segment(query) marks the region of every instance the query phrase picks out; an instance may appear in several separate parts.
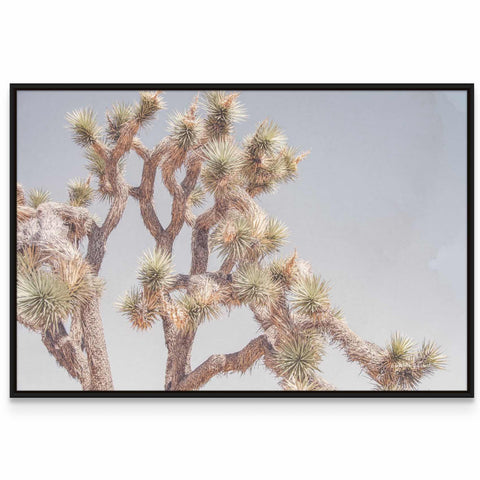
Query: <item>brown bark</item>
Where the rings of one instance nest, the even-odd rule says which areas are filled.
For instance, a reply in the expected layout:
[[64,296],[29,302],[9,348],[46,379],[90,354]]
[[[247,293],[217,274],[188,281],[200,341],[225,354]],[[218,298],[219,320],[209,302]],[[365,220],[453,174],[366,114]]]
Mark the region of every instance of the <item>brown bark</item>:
[[207,383],[213,377],[221,373],[226,373],[234,371],[243,372],[247,371],[258,360],[264,355],[269,346],[268,340],[266,335],[262,335],[250,341],[242,350],[229,354],[220,354],[212,355],[179,383],[177,387],[178,390],[197,390]]
[[51,355],[55,358],[59,365],[66,369],[69,374],[80,382],[83,390],[91,390],[91,377],[88,363],[86,355],[81,351],[81,347],[67,335],[64,326],[60,324],[56,332],[49,330],[42,333],[42,341]]

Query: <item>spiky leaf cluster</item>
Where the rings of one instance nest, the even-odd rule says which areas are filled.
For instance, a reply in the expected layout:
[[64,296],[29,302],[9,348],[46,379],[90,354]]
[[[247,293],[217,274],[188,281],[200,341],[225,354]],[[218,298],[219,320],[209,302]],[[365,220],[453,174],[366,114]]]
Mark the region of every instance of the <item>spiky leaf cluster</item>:
[[279,151],[271,155],[265,154],[261,156],[255,156],[245,155],[242,164],[242,174],[245,180],[245,188],[253,197],[260,194],[273,192],[280,183],[284,183],[294,179],[296,176],[298,163],[303,159],[306,154],[298,154],[292,147],[284,147]]
[[90,107],[86,109],[76,110],[71,113],[67,114],[67,120],[69,123],[70,129],[72,132],[74,142],[83,147],[88,147],[100,139],[102,130],[96,121],[96,116],[94,112]]
[[156,112],[166,107],[161,96],[159,92],[142,91],[144,92],[140,92],[140,100],[135,106],[133,110],[133,115],[138,124],[142,126],[146,125],[152,121],[155,117]]
[[39,249],[33,246],[29,246],[17,252],[16,256],[17,264],[17,275],[29,275],[34,272],[41,267],[45,257],[41,254]]
[[282,380],[281,385],[285,391],[316,391],[320,390],[320,389],[316,382],[309,379],[310,378],[301,379],[293,378],[289,378],[285,380]]
[[412,340],[395,332],[386,348],[382,366],[381,375],[378,381],[380,388],[386,390],[414,390],[420,382],[422,378],[431,374],[436,370],[444,367],[445,357],[437,346],[431,342],[424,342],[419,351],[415,353],[415,345]]
[[106,116],[107,122],[106,134],[107,138],[110,142],[115,142],[119,139],[122,129],[126,124],[132,120],[134,112],[132,106],[124,103],[120,103],[113,105],[111,111],[107,112]]
[[49,192],[43,189],[38,189],[34,188],[28,192],[28,197],[27,204],[31,207],[36,209],[43,203],[49,202],[51,200],[51,196]]
[[294,284],[291,291],[292,295],[291,299],[291,303],[294,309],[300,314],[308,316],[314,316],[323,312],[330,307],[329,295],[329,287],[326,281],[321,280],[318,276],[301,276]]
[[171,138],[175,145],[182,150],[187,151],[195,145],[201,137],[202,129],[201,121],[189,112],[180,113],[176,112],[169,118],[168,129]]
[[67,286],[71,297],[72,307],[76,309],[84,306],[91,302],[93,298],[100,295],[103,289],[104,283],[93,273],[89,264],[79,256],[67,259],[61,258],[55,262],[58,275]]
[[94,196],[94,189],[90,185],[90,180],[76,179],[72,179],[68,184],[68,189],[69,201],[70,205],[80,207],[88,207],[92,203]]
[[72,310],[72,298],[67,284],[58,276],[50,272],[39,270],[33,270],[27,273],[22,273],[17,276],[17,312],[23,318],[24,322],[32,326],[32,328],[45,330],[50,329],[56,331],[58,324],[69,316]]
[[279,283],[284,287],[289,288],[298,276],[298,271],[296,259],[296,252],[291,257],[283,259],[275,259],[270,263],[269,267],[270,274],[273,280]]
[[[111,188],[106,178],[106,166],[104,158],[92,149],[87,149],[86,155],[87,161],[86,169],[96,177],[98,181],[98,189],[97,194],[101,200],[109,200],[111,197]],[[117,169],[118,173],[123,173],[125,170],[126,160],[123,156],[117,163]]]
[[407,337],[401,336],[398,332],[393,334],[388,345],[387,344],[386,350],[388,354],[388,361],[395,364],[398,363],[405,362],[410,360],[414,351],[415,344],[412,340]]
[[133,328],[140,330],[146,330],[152,327],[155,321],[160,314],[159,304],[158,299],[155,293],[144,289],[143,291],[135,287],[125,294],[123,298],[117,306],[120,312],[128,318]]
[[206,280],[202,285],[196,287],[193,291],[182,296],[178,301],[180,307],[187,319],[185,324],[186,328],[194,328],[204,321],[217,318],[221,311],[221,303],[224,299],[224,293],[217,285],[210,281]]
[[[100,178],[104,177],[106,173],[106,166],[104,158],[92,149],[88,149],[85,155],[88,161],[86,167],[87,170],[92,173],[95,177]],[[118,172],[124,172],[126,163],[125,157],[122,157],[117,163],[117,168]]]
[[223,140],[209,142],[203,149],[206,160],[202,168],[201,175],[202,183],[207,191],[214,194],[218,193],[230,185],[236,182],[237,177],[240,167],[240,162],[241,154],[234,142]]
[[170,288],[173,284],[175,279],[173,272],[173,268],[171,255],[161,249],[154,249],[156,250],[147,251],[141,259],[137,278],[144,287],[152,291],[157,291]]
[[205,128],[209,137],[213,139],[223,138],[231,134],[233,130],[233,124],[245,118],[245,114],[243,106],[238,102],[238,93],[228,94],[222,91],[209,91],[204,94],[204,99],[203,104],[207,115],[205,123]]
[[439,369],[444,369],[446,361],[446,356],[442,352],[440,348],[434,343],[430,341],[425,341],[416,356],[416,363],[423,367],[426,375],[430,375],[434,370]]
[[187,201],[187,205],[190,207],[200,207],[204,204],[205,200],[206,194],[203,188],[199,186],[196,186],[192,191],[189,196]]
[[322,358],[323,352],[323,345],[321,339],[318,335],[313,335],[302,332],[294,332],[283,337],[275,348],[274,360],[276,369],[279,374],[294,382],[299,382],[302,384],[308,383],[310,376],[314,374],[318,369],[318,365]]
[[245,140],[245,150],[248,157],[253,159],[256,158],[261,159],[266,155],[270,156],[278,152],[286,142],[286,138],[278,125],[270,121],[263,121],[257,128],[256,132]]
[[266,217],[259,212],[257,214],[248,216],[235,214],[226,218],[224,221],[220,222],[212,234],[210,240],[212,246],[219,254],[223,259],[228,258],[234,261],[249,260],[257,260],[266,256],[278,250],[281,245],[283,245],[287,236],[287,229],[282,223],[275,219]]
[[255,263],[246,265],[236,271],[234,275],[233,288],[240,302],[247,304],[258,305],[270,305],[277,299],[280,292],[280,288],[279,284],[273,281],[268,271]]

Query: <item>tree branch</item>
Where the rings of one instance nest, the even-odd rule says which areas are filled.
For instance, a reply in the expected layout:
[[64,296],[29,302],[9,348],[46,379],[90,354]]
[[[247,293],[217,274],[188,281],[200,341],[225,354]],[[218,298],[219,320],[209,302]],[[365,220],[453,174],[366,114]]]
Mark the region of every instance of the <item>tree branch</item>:
[[250,341],[242,350],[237,352],[228,354],[219,354],[211,356],[182,380],[178,386],[177,390],[197,390],[207,383],[213,377],[221,373],[226,373],[234,371],[244,372],[254,365],[254,363],[262,357],[269,348],[269,344],[266,335],[262,335]]

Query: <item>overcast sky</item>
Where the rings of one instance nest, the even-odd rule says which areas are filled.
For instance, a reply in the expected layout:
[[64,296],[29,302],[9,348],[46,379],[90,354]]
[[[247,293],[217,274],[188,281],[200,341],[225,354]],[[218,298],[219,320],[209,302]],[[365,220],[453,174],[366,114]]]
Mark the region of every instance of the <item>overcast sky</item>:
[[[240,97],[248,112],[248,119],[237,126],[239,141],[266,117],[282,126],[292,146],[312,152],[300,166],[298,181],[281,187],[277,193],[259,199],[263,209],[289,226],[290,238],[282,253],[289,254],[296,248],[300,256],[310,261],[314,271],[331,282],[333,303],[341,307],[351,328],[364,337],[383,346],[395,330],[408,335],[420,344],[425,338],[435,340],[448,356],[448,367],[422,383],[421,389],[462,390],[466,388],[466,92],[386,91],[343,92],[339,91],[244,91]],[[115,389],[163,390],[166,355],[161,324],[146,332],[135,332],[113,305],[134,282],[140,254],[154,245],[141,220],[137,204],[130,199],[123,219],[110,238],[101,273],[107,282],[101,306]],[[27,190],[38,186],[50,190],[55,201],[67,200],[66,183],[74,177],[86,177],[82,150],[71,141],[64,114],[78,108],[91,106],[102,119],[107,108],[116,101],[133,102],[139,96],[134,91],[99,91],[19,92],[18,96],[18,179]],[[79,389],[78,383],[70,378],[48,353],[37,335],[18,325],[18,389]],[[247,309],[239,309],[199,328],[192,356],[192,368],[212,354],[237,351],[258,333],[258,328]],[[356,364],[348,364],[341,352],[330,346],[320,368],[325,379],[340,389],[371,389],[371,382]],[[213,379],[206,389],[278,389],[277,380],[260,364],[244,376],[233,374]],[[192,91],[165,93],[168,110],[160,113],[156,122],[140,135],[149,148],[165,136],[166,117],[174,110],[183,110],[197,93]],[[184,227],[173,252],[177,272],[189,271],[190,228]],[[132,186],[139,183],[141,161],[133,154],[128,158],[127,179]],[[160,219],[169,219],[169,197],[162,186],[155,193]],[[90,210],[104,216],[105,205],[95,204]]]

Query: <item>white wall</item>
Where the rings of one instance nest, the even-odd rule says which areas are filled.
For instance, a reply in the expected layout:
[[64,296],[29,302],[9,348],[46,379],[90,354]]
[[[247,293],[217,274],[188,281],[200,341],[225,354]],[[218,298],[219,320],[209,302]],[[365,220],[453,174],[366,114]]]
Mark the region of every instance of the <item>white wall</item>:
[[[141,2],[130,3],[85,1],[80,3],[54,2],[10,2],[3,8],[1,34],[2,62],[2,110],[0,131],[4,156],[2,167],[2,225],[7,225],[8,185],[8,82],[451,82],[480,82],[477,46],[479,39],[473,1],[443,2],[436,1],[372,2],[248,2]],[[156,477],[165,478],[299,478],[309,475],[326,478],[433,478],[437,480],[478,476],[478,430],[480,418],[479,401],[469,400],[261,400],[82,400],[8,400],[8,299],[7,234],[0,236],[3,255],[2,281],[3,311],[0,412],[1,470],[5,478],[27,479],[128,478]]]

